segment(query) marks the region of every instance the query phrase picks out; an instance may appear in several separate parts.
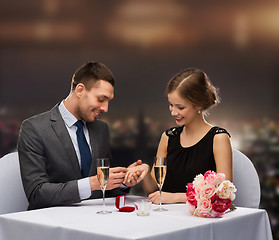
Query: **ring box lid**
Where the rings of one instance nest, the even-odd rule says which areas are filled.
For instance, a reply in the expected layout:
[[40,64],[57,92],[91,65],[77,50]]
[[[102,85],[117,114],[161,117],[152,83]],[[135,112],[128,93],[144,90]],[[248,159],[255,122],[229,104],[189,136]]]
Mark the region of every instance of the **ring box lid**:
[[122,196],[117,196],[115,201],[115,205],[118,210],[119,208],[119,212],[133,212],[135,209],[135,207],[129,206],[125,206],[125,195],[120,195]]

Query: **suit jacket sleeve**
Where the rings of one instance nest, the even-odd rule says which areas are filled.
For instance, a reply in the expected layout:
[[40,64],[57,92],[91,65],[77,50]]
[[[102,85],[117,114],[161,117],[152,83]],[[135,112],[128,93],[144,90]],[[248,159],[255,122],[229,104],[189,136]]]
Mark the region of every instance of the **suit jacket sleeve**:
[[67,160],[67,156],[64,152],[63,148],[60,147],[61,143],[55,135],[51,128],[44,123],[43,119],[41,119],[41,126],[40,128],[40,121],[27,120],[22,123],[18,143],[18,148],[22,181],[29,204],[28,209],[32,209],[81,202],[78,191],[77,180],[78,176],[73,170],[73,168]]

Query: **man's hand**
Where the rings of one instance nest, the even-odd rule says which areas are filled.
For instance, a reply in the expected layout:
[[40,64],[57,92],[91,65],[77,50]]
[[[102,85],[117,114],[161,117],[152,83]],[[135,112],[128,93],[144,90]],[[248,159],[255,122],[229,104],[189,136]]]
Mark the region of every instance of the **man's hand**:
[[[113,167],[115,168],[110,168],[109,175],[108,183],[106,189],[106,190],[110,190],[119,187],[123,182],[125,177],[126,171],[127,173],[127,168],[121,167]],[[97,175],[89,177],[91,191],[96,190],[101,190],[97,176],[95,176]]]
[[106,189],[106,190],[110,190],[115,188],[120,187],[120,186],[123,182],[125,177],[126,171],[127,173],[127,168],[121,167],[113,167],[115,168],[110,168],[108,183]]

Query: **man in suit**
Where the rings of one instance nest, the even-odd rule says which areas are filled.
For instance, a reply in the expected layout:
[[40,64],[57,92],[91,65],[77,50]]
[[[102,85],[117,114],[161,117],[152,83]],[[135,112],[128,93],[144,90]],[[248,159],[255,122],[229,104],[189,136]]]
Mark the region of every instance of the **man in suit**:
[[[29,204],[28,209],[34,209],[46,207],[76,203],[88,198],[98,198],[103,196],[96,175],[96,158],[103,157],[111,158],[109,131],[107,124],[97,119],[103,112],[107,112],[109,103],[114,98],[114,88],[115,80],[113,74],[104,64],[96,62],[90,62],[80,67],[74,74],[71,83],[71,91],[67,98],[60,102],[49,111],[32,117],[22,122],[18,143],[18,148],[22,181]],[[122,185],[127,169],[123,167],[112,167],[110,171],[106,195],[108,197],[125,194],[127,187],[131,187],[137,183],[135,179],[125,185]],[[82,135],[88,150],[87,161],[84,166],[84,151],[80,149],[78,133],[77,132],[78,128],[77,121],[81,123]]]

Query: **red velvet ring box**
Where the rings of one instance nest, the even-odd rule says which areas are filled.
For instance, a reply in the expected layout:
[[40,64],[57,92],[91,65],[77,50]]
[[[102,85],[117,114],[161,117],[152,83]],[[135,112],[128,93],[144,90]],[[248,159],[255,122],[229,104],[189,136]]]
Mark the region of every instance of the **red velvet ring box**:
[[135,209],[135,207],[129,206],[125,206],[125,195],[120,195],[122,196],[117,196],[115,201],[115,205],[118,210],[119,208],[119,212],[133,212]]

